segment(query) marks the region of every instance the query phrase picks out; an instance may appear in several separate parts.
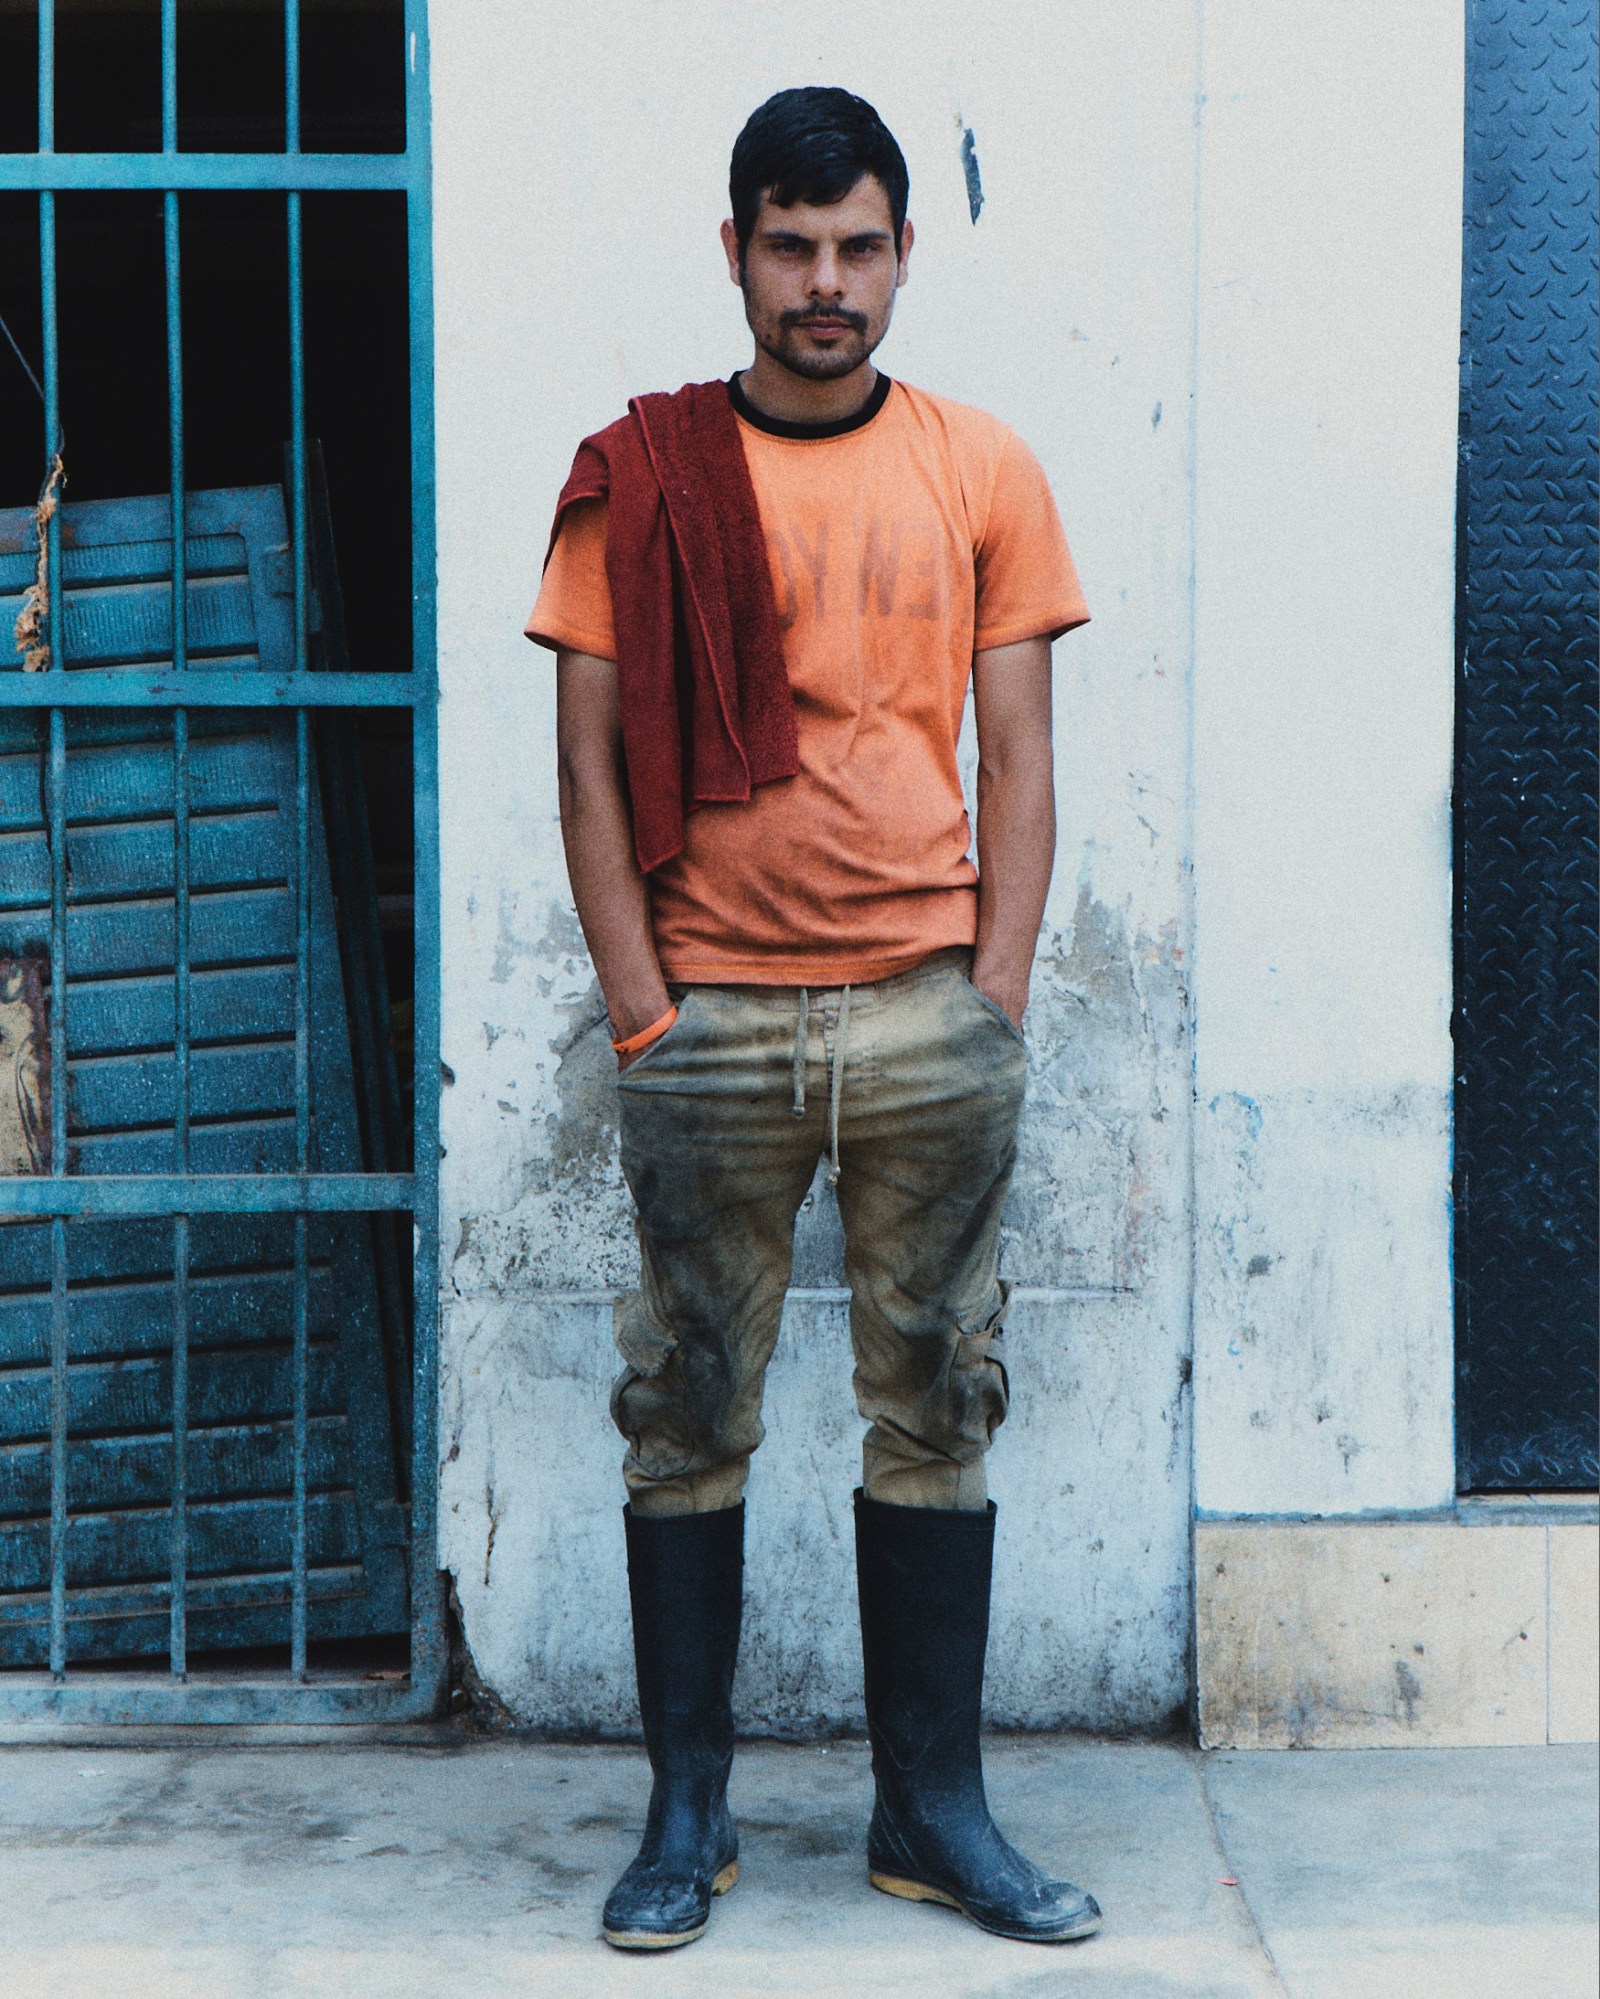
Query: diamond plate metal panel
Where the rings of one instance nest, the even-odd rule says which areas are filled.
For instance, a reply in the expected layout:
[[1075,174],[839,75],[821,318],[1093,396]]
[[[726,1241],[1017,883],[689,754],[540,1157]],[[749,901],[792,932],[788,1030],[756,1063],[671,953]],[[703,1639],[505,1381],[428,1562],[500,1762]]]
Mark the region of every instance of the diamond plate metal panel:
[[1459,1484],[1463,1490],[1592,1488],[1596,1482],[1596,413],[1597,407],[1596,0],[1469,0],[1457,741],[1456,1231]]

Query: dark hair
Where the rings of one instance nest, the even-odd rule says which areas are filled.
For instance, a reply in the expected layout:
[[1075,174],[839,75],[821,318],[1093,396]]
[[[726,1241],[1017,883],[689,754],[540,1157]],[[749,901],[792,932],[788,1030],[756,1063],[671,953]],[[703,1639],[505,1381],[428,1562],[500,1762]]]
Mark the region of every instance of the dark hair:
[[907,207],[909,175],[901,149],[873,106],[842,88],[810,86],[786,89],[773,95],[750,116],[734,145],[730,167],[730,198],[740,256],[746,251],[764,195],[783,208],[800,201],[824,206],[843,199],[864,175],[876,176],[886,191],[898,250]]

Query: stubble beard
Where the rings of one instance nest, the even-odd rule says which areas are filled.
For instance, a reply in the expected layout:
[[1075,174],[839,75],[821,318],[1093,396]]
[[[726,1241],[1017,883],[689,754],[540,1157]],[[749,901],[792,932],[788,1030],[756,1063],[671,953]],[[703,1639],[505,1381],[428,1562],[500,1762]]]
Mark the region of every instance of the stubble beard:
[[839,379],[855,371],[868,359],[878,342],[861,335],[823,351],[807,350],[801,344],[801,336],[787,328],[781,328],[775,336],[756,334],[757,345],[788,371],[800,378],[815,381]]
[[829,350],[813,351],[803,347],[802,321],[791,314],[780,314],[775,325],[758,323],[747,282],[743,287],[747,319],[757,346],[787,371],[804,380],[819,381],[839,379],[862,367],[881,342],[888,330],[888,317],[875,329],[865,315],[854,311],[838,314],[851,328],[851,336]]

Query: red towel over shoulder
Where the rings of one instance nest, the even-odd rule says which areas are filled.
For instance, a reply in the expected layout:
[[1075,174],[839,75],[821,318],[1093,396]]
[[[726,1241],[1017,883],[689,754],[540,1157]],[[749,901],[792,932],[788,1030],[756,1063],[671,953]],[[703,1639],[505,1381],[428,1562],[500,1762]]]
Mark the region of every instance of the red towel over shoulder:
[[566,509],[580,500],[604,497],[608,501],[606,571],[613,603],[623,744],[638,862],[647,873],[682,850],[685,814],[701,803],[747,801],[754,786],[795,775],[799,768],[795,715],[760,515],[727,385],[716,380],[631,399],[626,416],[582,442],[558,501],[550,544],[553,549]]

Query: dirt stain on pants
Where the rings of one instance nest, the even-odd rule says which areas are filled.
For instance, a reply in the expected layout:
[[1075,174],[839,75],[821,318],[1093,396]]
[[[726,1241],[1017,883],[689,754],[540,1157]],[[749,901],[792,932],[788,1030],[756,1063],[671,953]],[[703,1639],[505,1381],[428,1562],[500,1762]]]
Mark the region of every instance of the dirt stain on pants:
[[978,1510],[987,1502],[983,1457],[1008,1408],[998,1258],[1000,1214],[1013,1171],[1026,1064],[1021,1034],[969,981],[970,952],[947,949],[906,974],[859,987],[818,989],[697,986],[676,990],[678,1022],[619,1077],[622,1165],[638,1211],[642,1287],[617,1300],[616,1337],[625,1365],[612,1390],[612,1414],[629,1445],[623,1473],[633,1507],[651,1515],[713,1511],[738,1503],[763,1428],[760,1403],[789,1279],[796,1217],[820,1157],[832,1160],[844,1233],[857,1406],[867,1423],[862,1472],[868,1496],[891,1503]]

